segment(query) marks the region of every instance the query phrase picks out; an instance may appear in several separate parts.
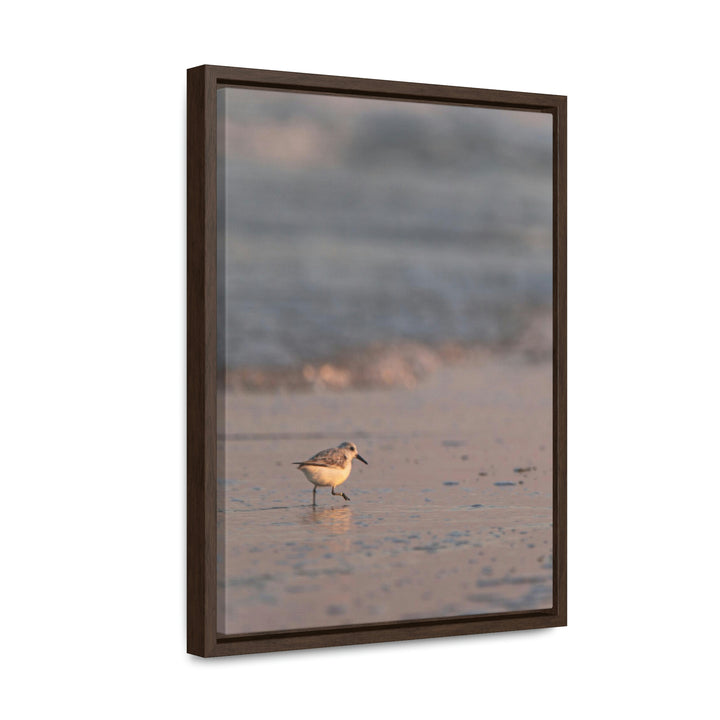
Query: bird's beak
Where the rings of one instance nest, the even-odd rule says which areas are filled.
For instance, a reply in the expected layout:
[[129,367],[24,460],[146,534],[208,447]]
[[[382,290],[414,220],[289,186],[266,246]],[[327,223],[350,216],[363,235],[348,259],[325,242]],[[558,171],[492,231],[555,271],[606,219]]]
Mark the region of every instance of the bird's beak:
[[365,464],[368,465],[367,461],[362,457],[358,454],[356,456],[358,460],[359,460]]

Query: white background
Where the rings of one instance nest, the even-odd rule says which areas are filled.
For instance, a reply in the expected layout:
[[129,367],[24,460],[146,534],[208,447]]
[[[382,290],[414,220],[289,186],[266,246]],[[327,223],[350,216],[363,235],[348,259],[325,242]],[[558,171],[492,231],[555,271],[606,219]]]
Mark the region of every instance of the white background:
[[[718,259],[718,42],[711,2],[520,3],[313,2],[95,3],[66,1],[6,4],[0,34],[2,65],[0,313],[2,606],[2,703],[8,717],[264,717],[717,718],[718,493]],[[204,63],[563,94],[569,95],[569,625],[566,629],[212,660],[186,656],[184,634],[185,68]]]

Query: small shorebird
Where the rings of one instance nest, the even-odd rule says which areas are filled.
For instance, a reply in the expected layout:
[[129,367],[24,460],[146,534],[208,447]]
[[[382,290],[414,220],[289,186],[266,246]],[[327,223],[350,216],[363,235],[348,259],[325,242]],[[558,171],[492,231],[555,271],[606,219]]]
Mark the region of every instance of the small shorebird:
[[351,500],[343,492],[335,492],[335,488],[347,479],[351,471],[353,457],[368,465],[366,460],[359,455],[355,444],[348,442],[343,442],[337,447],[320,451],[306,461],[293,463],[304,473],[306,477],[313,485],[313,506],[316,501],[316,491],[318,486],[331,486],[331,495],[340,495],[347,501]]

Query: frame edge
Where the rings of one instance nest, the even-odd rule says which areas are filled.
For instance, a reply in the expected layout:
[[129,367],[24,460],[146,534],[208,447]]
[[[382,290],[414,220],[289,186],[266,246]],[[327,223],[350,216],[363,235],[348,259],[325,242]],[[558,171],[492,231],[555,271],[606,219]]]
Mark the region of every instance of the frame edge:
[[213,117],[215,102],[215,82],[207,65],[187,70],[187,652],[205,657],[212,655],[216,642],[216,610],[215,597],[216,535],[214,515],[216,502],[215,471],[215,436],[217,419],[215,415],[216,331],[214,320],[216,284],[215,264],[212,260],[215,232],[215,144],[216,124]]

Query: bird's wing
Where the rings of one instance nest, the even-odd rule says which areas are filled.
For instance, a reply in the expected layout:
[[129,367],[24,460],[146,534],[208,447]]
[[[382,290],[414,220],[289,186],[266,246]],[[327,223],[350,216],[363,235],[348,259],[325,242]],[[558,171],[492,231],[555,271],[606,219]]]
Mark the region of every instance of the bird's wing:
[[334,468],[345,468],[347,458],[344,451],[339,448],[331,448],[319,452],[306,461],[299,463],[292,463],[299,466],[306,465]]

